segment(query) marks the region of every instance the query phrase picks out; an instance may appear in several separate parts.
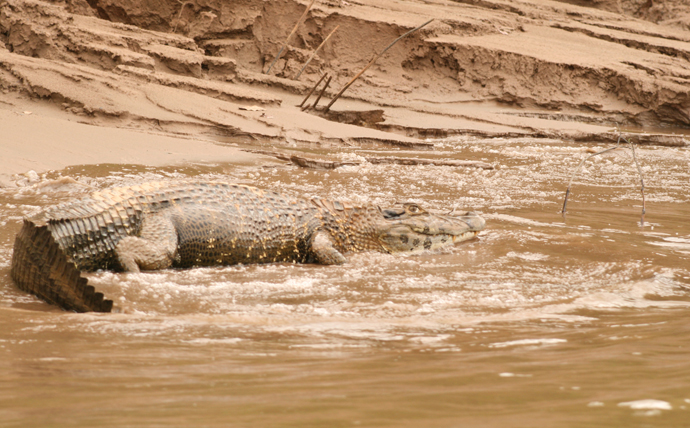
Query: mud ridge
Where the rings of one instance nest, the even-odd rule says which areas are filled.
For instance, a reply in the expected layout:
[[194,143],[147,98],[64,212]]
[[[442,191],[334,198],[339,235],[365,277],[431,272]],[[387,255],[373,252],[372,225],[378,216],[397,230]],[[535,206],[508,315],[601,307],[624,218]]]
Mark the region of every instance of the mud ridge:
[[[661,25],[631,17],[637,14],[657,23],[680,18],[690,7],[674,0],[667,9],[667,19],[656,9],[638,13],[626,1],[605,4],[604,10],[561,2],[542,2],[535,0],[472,0],[445,2],[316,1],[269,76],[265,71],[308,4],[302,0],[269,1],[247,0],[238,3],[156,0],[140,4],[115,0],[66,1],[7,0],[0,4],[0,88],[6,96],[1,107],[12,112],[39,111],[47,117],[99,126],[182,136],[226,137],[237,143],[317,146],[344,145],[349,147],[388,146],[434,150],[434,143],[425,139],[461,135],[492,137],[558,137],[569,141],[606,140],[614,125],[621,129],[640,128],[641,144],[687,145],[684,130],[690,129],[690,32],[681,25]],[[326,114],[298,109],[303,96],[326,72],[333,79],[321,102],[322,106],[386,46],[406,32],[432,19],[430,24],[398,42],[356,81]],[[294,77],[312,52],[336,26],[340,27],[296,81]],[[263,110],[240,110],[247,106],[261,106]]]

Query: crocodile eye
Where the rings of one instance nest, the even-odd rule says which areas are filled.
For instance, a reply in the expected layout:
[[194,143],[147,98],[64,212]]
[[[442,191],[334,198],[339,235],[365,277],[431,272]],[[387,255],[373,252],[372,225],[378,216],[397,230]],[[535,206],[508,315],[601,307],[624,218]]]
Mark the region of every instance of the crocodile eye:
[[404,204],[405,211],[410,214],[418,214],[426,212],[420,207],[416,204],[412,203],[408,203]]

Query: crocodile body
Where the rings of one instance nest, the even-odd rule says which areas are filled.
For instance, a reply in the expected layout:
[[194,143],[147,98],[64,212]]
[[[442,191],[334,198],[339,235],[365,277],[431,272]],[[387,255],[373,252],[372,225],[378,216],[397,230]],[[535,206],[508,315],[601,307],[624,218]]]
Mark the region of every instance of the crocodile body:
[[177,182],[156,182],[95,192],[85,198],[51,207],[34,217],[27,219],[15,242],[11,274],[18,287],[65,309],[79,311],[110,311],[113,303],[91,287],[79,272],[103,269],[133,271],[180,267],[283,262],[338,264],[346,262],[345,254],[365,251],[396,252],[432,249],[474,237],[484,226],[484,220],[473,212],[455,216],[430,214],[414,204],[383,210],[376,206],[354,206],[344,203],[319,199],[301,199],[243,185],[215,182],[181,181]]

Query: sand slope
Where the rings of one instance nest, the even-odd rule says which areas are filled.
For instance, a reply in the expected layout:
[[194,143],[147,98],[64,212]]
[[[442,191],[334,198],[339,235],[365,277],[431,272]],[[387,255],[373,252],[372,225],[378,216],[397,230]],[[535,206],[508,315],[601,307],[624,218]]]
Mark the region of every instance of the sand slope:
[[[375,142],[404,146],[425,144],[424,137],[456,134],[557,137],[581,141],[612,140],[614,126],[651,128],[659,135],[639,137],[643,143],[687,145],[683,136],[665,135],[664,128],[690,128],[690,36],[684,16],[690,8],[677,1],[645,10],[639,2],[597,2],[600,10],[564,2],[503,0],[449,1],[317,1],[269,76],[264,74],[308,2],[247,0],[239,2],[186,2],[183,10],[176,0],[163,0],[144,3],[115,0],[44,2],[33,0],[6,0],[0,7],[0,125],[3,132],[0,167],[6,186],[11,175],[28,170],[58,169],[70,164],[101,162],[138,162],[152,164],[208,159],[251,161],[247,154],[216,142],[287,144],[357,144]],[[433,17],[433,23],[396,44],[348,90],[329,116],[314,110],[303,112],[298,107],[304,95],[325,72],[333,77],[321,107],[375,55],[402,33]],[[314,49],[336,26],[340,27],[298,80],[293,79]],[[371,110],[384,112],[365,115],[356,112]]]

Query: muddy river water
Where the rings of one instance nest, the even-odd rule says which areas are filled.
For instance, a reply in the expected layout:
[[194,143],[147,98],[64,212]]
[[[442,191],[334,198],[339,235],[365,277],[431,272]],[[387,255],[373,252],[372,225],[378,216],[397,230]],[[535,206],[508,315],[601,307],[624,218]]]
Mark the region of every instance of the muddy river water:
[[[354,161],[371,154],[433,158],[483,160],[497,167],[493,170],[439,166],[358,165],[326,171],[279,164],[263,166],[193,165],[158,169],[124,165],[76,167],[46,175],[39,183],[0,191],[0,426],[295,427],[537,427],[690,427],[690,149],[682,148],[640,147],[637,151],[645,181],[647,215],[641,225],[640,182],[628,149],[592,158],[574,181],[566,220],[559,214],[571,169],[594,147],[551,140],[473,140],[453,138],[438,141],[434,151],[420,151],[375,147],[343,150],[337,157]],[[116,302],[119,314],[74,314],[55,309],[17,290],[8,276],[13,242],[23,216],[51,204],[79,196],[92,189],[153,179],[192,176],[238,182],[288,193],[383,205],[412,201],[433,209],[473,208],[487,218],[487,229],[476,239],[439,252],[410,255],[357,254],[344,266],[290,265],[240,266],[134,274],[92,273],[89,281]],[[61,175],[74,178],[76,183],[50,182]]]

